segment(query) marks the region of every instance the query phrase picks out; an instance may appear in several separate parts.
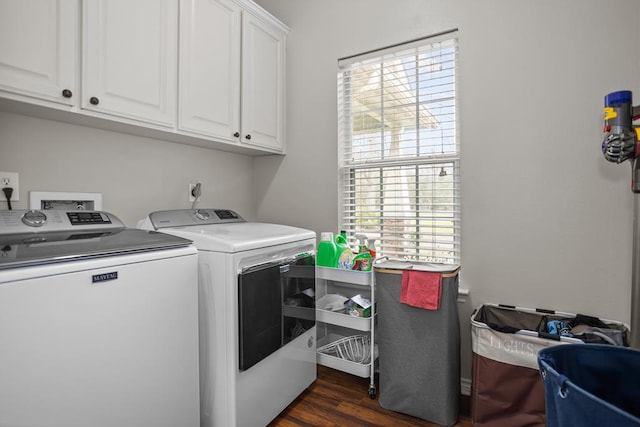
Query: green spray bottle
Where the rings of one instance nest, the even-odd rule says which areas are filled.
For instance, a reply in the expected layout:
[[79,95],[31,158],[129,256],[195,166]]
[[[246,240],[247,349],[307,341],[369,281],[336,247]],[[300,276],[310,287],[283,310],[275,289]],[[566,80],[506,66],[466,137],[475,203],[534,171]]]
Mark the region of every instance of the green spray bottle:
[[368,246],[368,239],[366,235],[360,234],[356,234],[355,237],[358,242],[358,252],[353,259],[354,263],[353,270],[368,271],[372,270],[373,261],[373,257],[370,249]]

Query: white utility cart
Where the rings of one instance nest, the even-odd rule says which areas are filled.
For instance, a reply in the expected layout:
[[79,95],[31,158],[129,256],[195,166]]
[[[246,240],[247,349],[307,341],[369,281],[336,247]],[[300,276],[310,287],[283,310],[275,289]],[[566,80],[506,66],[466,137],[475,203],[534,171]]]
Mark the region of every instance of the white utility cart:
[[[365,378],[370,377],[369,396],[373,399],[376,395],[376,389],[374,377],[377,354],[377,348],[375,344],[375,324],[376,320],[375,305],[375,277],[373,271],[356,271],[316,266],[316,310],[317,332],[317,359],[319,364]],[[371,303],[369,317],[361,317],[352,315],[344,310],[343,302],[359,294]]]

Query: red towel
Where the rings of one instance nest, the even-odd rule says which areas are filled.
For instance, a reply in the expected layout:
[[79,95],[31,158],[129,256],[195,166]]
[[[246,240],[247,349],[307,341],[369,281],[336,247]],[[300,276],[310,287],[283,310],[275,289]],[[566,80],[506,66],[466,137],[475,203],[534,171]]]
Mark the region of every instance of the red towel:
[[403,272],[400,298],[400,302],[415,307],[431,310],[439,310],[442,288],[442,273],[438,272],[417,271],[411,270],[404,270]]

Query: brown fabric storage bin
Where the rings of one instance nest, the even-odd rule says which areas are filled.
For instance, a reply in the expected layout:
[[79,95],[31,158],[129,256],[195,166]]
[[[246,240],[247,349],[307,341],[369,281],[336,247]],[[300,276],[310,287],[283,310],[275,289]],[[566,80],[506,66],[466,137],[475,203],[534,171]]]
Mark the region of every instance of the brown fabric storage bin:
[[[581,339],[565,337],[552,337],[546,334],[546,322],[552,320],[569,321],[577,316],[574,314],[491,304],[484,304],[474,310],[471,317],[472,335],[472,366],[471,413],[473,425],[479,427],[542,427],[546,426],[544,391],[544,385],[539,374],[537,359],[538,352],[548,346],[561,344],[584,343]],[[625,324],[602,320],[608,327],[623,331],[625,346],[628,342],[628,328]]]

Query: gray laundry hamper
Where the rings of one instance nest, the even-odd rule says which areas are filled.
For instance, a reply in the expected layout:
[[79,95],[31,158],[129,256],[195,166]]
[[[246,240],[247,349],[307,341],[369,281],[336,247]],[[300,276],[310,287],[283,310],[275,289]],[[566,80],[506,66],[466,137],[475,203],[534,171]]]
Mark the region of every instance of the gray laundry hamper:
[[[379,384],[379,404],[384,408],[414,416],[429,421],[448,426],[455,424],[458,418],[460,391],[460,334],[457,304],[459,265],[427,264],[388,261],[377,263],[375,271],[377,308],[378,312]],[[439,310],[427,310],[400,303],[400,295],[403,271],[409,269],[442,273],[442,292]]]

